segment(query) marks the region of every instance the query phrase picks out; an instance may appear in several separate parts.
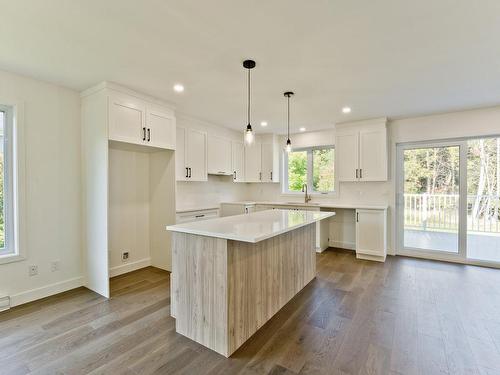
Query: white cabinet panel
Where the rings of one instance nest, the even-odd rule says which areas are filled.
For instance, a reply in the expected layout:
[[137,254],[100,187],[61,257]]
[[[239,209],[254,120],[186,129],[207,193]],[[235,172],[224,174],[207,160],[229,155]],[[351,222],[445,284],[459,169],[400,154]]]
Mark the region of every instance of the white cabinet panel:
[[166,149],[170,149],[175,150],[176,144],[176,124],[174,116],[161,108],[153,105],[147,105],[146,122],[146,132],[147,130],[146,138],[147,144],[151,146]]
[[179,213],[176,216],[176,224],[198,221],[206,220],[218,217],[219,215],[219,209],[208,209],[206,210],[193,211],[189,212]]
[[387,147],[387,138],[385,129],[368,129],[359,131],[359,177],[361,181],[383,181],[387,180],[387,156],[388,152]]
[[144,102],[137,98],[119,93],[111,93],[109,96],[109,117],[108,138],[112,140],[136,144],[142,144],[146,143],[146,137],[145,118],[146,106]]
[[233,182],[245,182],[244,167],[245,153],[244,144],[241,142],[232,142],[231,148],[232,156],[232,164]]
[[336,172],[338,177],[339,181],[357,181],[358,159],[358,132],[354,132],[350,133],[336,135],[335,156],[337,168]]
[[227,139],[215,136],[210,135],[208,138],[208,151],[207,155],[208,171],[209,174],[224,175],[229,175],[233,173],[231,166],[232,162],[231,141]]
[[207,181],[207,133],[205,132],[193,129],[187,129],[186,136],[186,164],[189,172],[188,176],[189,181]]
[[369,257],[368,259],[384,261],[386,256],[387,249],[386,240],[386,210],[376,210],[356,209],[356,253],[358,258],[364,258]]
[[266,143],[261,145],[261,162],[262,182],[273,182],[273,177],[274,169],[274,149],[273,144],[268,144]]
[[177,128],[176,133],[176,150],[175,154],[176,174],[176,180],[180,181],[184,181],[188,179],[188,170],[186,164],[186,160],[185,156],[186,152],[186,128]]
[[261,182],[261,145],[258,143],[254,143],[253,145],[245,147],[245,182]]

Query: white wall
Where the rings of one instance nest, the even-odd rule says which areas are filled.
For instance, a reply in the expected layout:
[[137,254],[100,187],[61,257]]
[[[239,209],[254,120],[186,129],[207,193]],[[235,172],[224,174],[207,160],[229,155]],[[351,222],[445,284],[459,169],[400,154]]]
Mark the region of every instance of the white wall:
[[[247,191],[249,184],[241,183],[232,183],[232,176],[224,176],[208,175],[208,182],[188,182],[180,181],[176,182],[176,208],[205,207],[216,205],[224,201],[236,201],[248,199],[248,195]],[[215,135],[236,141],[243,141],[243,132],[239,132],[180,114],[177,114],[177,127],[192,128],[205,131],[209,134]]]
[[[120,274],[122,269],[128,270],[127,265],[138,262],[150,265],[150,243],[149,228],[150,206],[150,191],[149,184],[150,178],[148,153],[110,148],[109,153],[109,210],[108,231],[110,276]],[[121,258],[123,251],[129,251],[129,259],[124,263]]]
[[[24,108],[26,179],[26,234],[25,239],[27,260],[0,265],[0,295],[11,295],[13,304],[19,304],[29,300],[42,297],[82,285],[81,234],[81,214],[80,117],[80,98],[78,93],[61,87],[13,74],[0,71],[0,101],[23,102]],[[31,278],[28,274],[28,265],[38,265],[38,275]],[[54,260],[60,260],[60,271],[50,272],[50,262]]]

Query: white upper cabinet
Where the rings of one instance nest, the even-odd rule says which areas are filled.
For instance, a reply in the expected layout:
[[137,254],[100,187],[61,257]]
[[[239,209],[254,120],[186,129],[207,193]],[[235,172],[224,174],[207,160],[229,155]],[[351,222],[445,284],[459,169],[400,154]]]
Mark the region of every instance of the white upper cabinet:
[[202,131],[188,128],[181,128],[177,128],[176,173],[176,179],[182,181],[207,181],[207,133]]
[[245,147],[245,182],[262,182],[261,159],[261,144],[256,141],[251,145]]
[[137,98],[124,94],[116,92],[110,92],[109,97],[109,139],[112,140],[136,144],[144,144],[147,138],[145,125],[146,109],[146,104]]
[[108,137],[110,140],[165,149],[175,149],[175,119],[174,112],[170,109],[129,94],[124,93],[112,89],[108,89]]
[[176,146],[176,121],[173,112],[159,106],[147,104],[146,109],[146,140],[150,146],[167,149],[175,150]]
[[188,168],[186,164],[186,129],[179,127],[176,130],[176,150],[175,154],[176,174],[176,180],[181,181],[188,180],[189,175]]
[[207,156],[208,168],[208,174],[225,175],[229,175],[233,174],[232,167],[232,162],[231,141],[227,139],[221,137],[209,135],[208,138],[208,152]]
[[369,120],[352,123],[340,124],[336,126],[336,140],[335,144],[336,156],[336,169],[339,181],[387,181],[388,175],[388,160],[387,137],[386,119]]
[[348,132],[340,134],[337,134],[335,148],[335,158],[338,162],[336,170],[339,181],[356,181],[358,178],[358,159],[359,155],[358,148],[358,131]]
[[231,147],[231,152],[232,156],[231,159],[233,178],[233,182],[245,182],[244,168],[245,154],[245,150],[243,142],[239,142],[233,141]]

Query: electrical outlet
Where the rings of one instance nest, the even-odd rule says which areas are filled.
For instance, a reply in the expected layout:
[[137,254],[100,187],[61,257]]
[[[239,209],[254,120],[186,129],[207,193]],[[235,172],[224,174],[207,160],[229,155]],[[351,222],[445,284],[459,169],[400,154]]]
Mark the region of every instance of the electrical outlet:
[[38,266],[36,265],[32,265],[30,266],[29,267],[29,276],[34,276],[38,274]]
[[59,270],[60,266],[59,267],[60,262],[59,260],[55,260],[51,262],[51,272],[55,272]]
[[126,252],[122,252],[122,261],[124,262],[128,261],[129,257],[129,253],[127,250]]

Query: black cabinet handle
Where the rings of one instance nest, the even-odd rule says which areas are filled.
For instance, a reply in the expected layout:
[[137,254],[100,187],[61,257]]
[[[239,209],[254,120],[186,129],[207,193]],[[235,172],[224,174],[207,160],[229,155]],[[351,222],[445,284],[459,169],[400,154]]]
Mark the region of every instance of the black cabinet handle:
[[270,175],[270,179],[272,182],[273,178],[273,173],[271,170]]
[[359,212],[357,212],[356,215],[356,222],[359,222]]
[[362,169],[358,170],[360,171],[359,176],[360,180],[362,177]]
[[234,175],[233,179],[236,180],[237,176],[236,178],[237,174],[236,173],[238,172],[234,171],[234,173],[233,171]]
[[142,128],[143,132],[143,141],[147,140],[146,139],[146,128],[144,127]]
[[259,172],[259,179],[261,182],[262,178],[262,172]]
[[189,176],[189,171],[188,167],[184,168],[186,169],[186,176],[184,177],[188,178]]
[[356,180],[358,177],[358,169],[356,169]]
[[151,129],[149,128],[147,129],[148,137],[147,141],[149,142],[151,139]]
[[195,218],[201,218],[205,216],[206,215],[202,214],[200,215],[196,215]]
[[189,178],[193,177],[192,176],[191,171],[192,173],[191,168],[192,167],[187,168],[189,169]]

